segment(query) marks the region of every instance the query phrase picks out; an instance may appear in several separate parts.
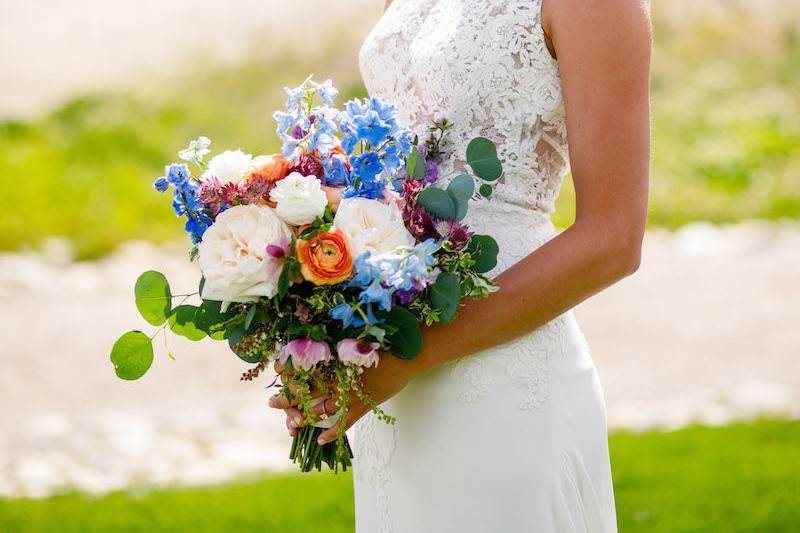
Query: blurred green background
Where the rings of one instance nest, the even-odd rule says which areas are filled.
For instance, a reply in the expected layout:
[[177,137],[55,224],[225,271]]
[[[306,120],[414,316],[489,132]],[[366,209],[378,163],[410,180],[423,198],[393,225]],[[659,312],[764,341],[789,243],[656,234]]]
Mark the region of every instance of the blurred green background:
[[[48,237],[61,236],[70,241],[79,260],[103,258],[129,239],[166,242],[185,239],[179,222],[172,217],[168,198],[154,192],[151,183],[188,140],[203,134],[212,138],[216,149],[240,147],[255,154],[276,151],[272,111],[283,104],[283,86],[302,80],[310,72],[335,79],[344,99],[365,94],[356,65],[356,42],[334,31],[312,55],[285,45],[229,63],[194,59],[168,75],[156,75],[132,89],[83,94],[37,116],[0,121],[0,251],[36,250]],[[797,5],[773,3],[763,10],[758,2],[703,0],[695,10],[690,2],[654,3],[655,41],[652,80],[652,135],[653,141],[650,225],[673,229],[697,220],[721,223],[754,219],[800,219],[800,29]],[[620,526],[622,532],[800,532],[800,424],[792,421],[766,420],[715,428],[693,427],[673,432],[615,433],[611,441]],[[0,532],[191,531],[352,531],[351,477],[315,476],[251,479],[216,487],[151,491],[143,488],[96,498],[74,493],[40,500],[0,500]],[[566,182],[555,216],[558,226],[567,226],[574,216],[574,193]]]
[[[217,150],[238,147],[254,153],[268,153],[277,150],[271,113],[283,104],[282,86],[302,80],[309,72],[333,77],[343,91],[342,100],[364,94],[355,61],[356,50],[351,42],[334,33],[324,52],[305,55],[293,48],[271,53],[268,60],[254,58],[223,66],[195,62],[161,80],[153,81],[150,90],[83,95],[36,120],[0,122],[0,175],[9,194],[0,195],[0,249],[13,250],[38,245],[46,236],[61,235],[73,242],[79,259],[95,258],[111,252],[119,242],[136,237],[159,241],[181,238],[181,226],[169,216],[169,201],[152,191],[151,183],[189,140],[201,134],[211,137]],[[695,220],[728,222],[751,218],[800,218],[800,33],[797,18],[731,1],[724,11],[705,16],[685,16],[684,10],[662,2],[654,5],[655,41],[652,82],[652,184],[650,224],[674,228]],[[568,182],[557,205],[556,222],[564,227],[572,220],[574,198]]]

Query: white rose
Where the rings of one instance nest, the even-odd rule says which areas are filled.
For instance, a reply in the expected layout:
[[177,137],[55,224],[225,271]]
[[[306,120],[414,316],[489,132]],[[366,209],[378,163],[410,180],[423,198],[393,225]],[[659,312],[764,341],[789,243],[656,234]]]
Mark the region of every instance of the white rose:
[[276,212],[286,223],[298,226],[313,222],[317,216],[322,216],[328,203],[326,193],[322,190],[320,180],[314,176],[304,176],[296,171],[277,182],[269,197],[277,203]]
[[219,215],[214,223],[204,234],[199,247],[199,264],[205,280],[201,298],[222,301],[225,309],[230,302],[245,302],[256,301],[260,296],[271,297],[275,296],[282,267],[281,262],[267,254],[267,245],[287,243],[291,240],[291,231],[269,206],[243,205],[230,208]]
[[400,209],[395,203],[387,203],[365,198],[357,197],[342,200],[335,215],[334,224],[347,237],[353,257],[357,257],[368,250],[376,255],[390,252],[401,246],[414,246],[415,240],[405,227]]
[[211,177],[217,178],[222,185],[241,182],[254,167],[254,161],[252,156],[239,150],[222,152],[211,159],[208,164],[207,168],[202,175],[200,179],[205,180]]

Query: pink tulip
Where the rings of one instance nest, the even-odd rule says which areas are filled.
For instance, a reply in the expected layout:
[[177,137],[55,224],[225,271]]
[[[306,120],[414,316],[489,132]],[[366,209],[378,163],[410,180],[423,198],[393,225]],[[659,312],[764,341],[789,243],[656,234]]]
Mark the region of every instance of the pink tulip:
[[313,369],[318,363],[332,359],[330,348],[327,343],[317,341],[307,338],[291,340],[282,350],[278,359],[284,366],[290,357],[294,367],[307,371]]
[[337,345],[337,351],[339,359],[343,362],[365,367],[377,366],[379,359],[378,349],[380,344],[376,342],[367,343],[356,339],[343,339]]

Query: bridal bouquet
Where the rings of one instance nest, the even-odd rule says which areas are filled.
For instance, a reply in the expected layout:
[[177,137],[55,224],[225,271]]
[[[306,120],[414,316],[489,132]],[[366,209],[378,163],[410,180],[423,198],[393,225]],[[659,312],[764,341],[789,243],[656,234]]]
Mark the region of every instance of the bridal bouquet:
[[[309,78],[299,87],[287,91],[286,110],[274,113],[283,153],[255,157],[239,150],[222,152],[209,159],[211,140],[201,136],[178,154],[183,163],[171,164],[153,186],[160,192],[171,191],[174,214],[185,219],[185,229],[194,243],[190,260],[197,260],[202,276],[197,293],[174,295],[161,272],[144,272],[135,284],[135,304],[145,320],[158,328],[151,336],[139,331],[128,331],[115,342],[110,357],[119,378],[130,380],[142,377],[153,363],[153,338],[167,330],[196,342],[206,337],[226,341],[235,355],[254,366],[241,377],[253,381],[271,363],[279,360],[285,369],[281,392],[296,400],[308,423],[294,438],[289,457],[304,470],[348,468],[352,455],[342,423],[333,442],[318,446],[317,435],[347,414],[349,394],[354,394],[388,424],[395,421],[362,390],[360,377],[367,367],[379,365],[382,357],[416,358],[422,346],[421,324],[447,323],[454,319],[461,299],[484,297],[497,288],[487,274],[496,264],[498,246],[490,236],[473,234],[463,222],[470,199],[490,196],[493,182],[503,173],[493,142],[478,137],[469,144],[466,161],[473,173],[455,176],[445,188],[438,187],[438,165],[447,150],[446,134],[452,125],[446,119],[431,124],[429,137],[422,142],[396,120],[394,107],[374,98],[348,101],[342,111],[333,105],[338,93],[329,80],[319,84]],[[314,414],[314,391],[337,397],[338,414],[322,419]],[[195,297],[197,306],[186,303]]]

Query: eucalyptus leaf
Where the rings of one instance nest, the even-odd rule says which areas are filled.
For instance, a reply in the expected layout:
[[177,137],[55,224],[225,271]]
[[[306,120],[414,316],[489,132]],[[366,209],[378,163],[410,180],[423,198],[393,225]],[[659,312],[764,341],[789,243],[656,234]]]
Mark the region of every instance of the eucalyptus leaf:
[[168,281],[164,275],[156,271],[147,271],[140,275],[135,284],[135,301],[137,308],[144,319],[153,326],[159,326],[167,320],[171,310],[171,292]]
[[499,247],[497,243],[491,236],[485,235],[474,235],[470,240],[467,246],[466,251],[470,253],[476,262],[474,268],[477,273],[486,273],[493,269],[497,264],[497,256],[499,252]]
[[195,323],[197,327],[206,332],[212,339],[219,340],[226,338],[226,332],[222,328],[226,321],[232,318],[236,314],[230,310],[225,313],[221,313],[221,306],[222,302],[213,300],[204,300],[197,311],[195,318]]
[[151,340],[147,335],[140,331],[131,331],[124,334],[116,341],[111,350],[110,359],[115,369],[116,375],[120,378],[126,380],[136,380],[140,378],[145,374],[152,364],[153,360],[153,349]]
[[443,220],[455,220],[457,212],[457,206],[452,196],[447,192],[441,189],[434,187],[427,187],[421,191],[418,197],[418,203],[430,213],[437,218]]
[[427,169],[425,163],[425,159],[419,151],[417,146],[413,146],[408,158],[407,169],[408,175],[412,178],[419,181],[423,180],[427,174]]
[[407,309],[401,306],[396,305],[389,311],[383,314],[382,317],[386,323],[396,328],[396,330],[386,335],[386,339],[389,344],[391,353],[400,359],[409,360],[416,358],[422,347],[422,335],[420,327],[416,317]]
[[453,197],[461,200],[468,201],[473,196],[475,188],[474,178],[467,174],[461,174],[452,179],[447,188],[447,192]]
[[461,292],[459,280],[457,276],[448,272],[441,272],[436,281],[431,287],[431,307],[440,312],[440,322],[446,324],[453,320],[457,312],[461,297]]
[[249,355],[235,349],[235,345],[239,343],[244,337],[245,333],[244,323],[241,323],[228,332],[228,342],[231,349],[239,358],[246,362],[251,364],[258,363],[261,359],[261,355]]
[[172,331],[176,334],[184,337],[192,341],[199,341],[206,337],[206,333],[196,322],[200,308],[190,305],[181,305],[172,310],[168,320],[169,325]]
[[487,181],[493,181],[497,179],[501,176],[503,171],[502,164],[497,156],[497,150],[495,145],[491,140],[481,137],[477,137],[470,142],[467,148],[467,162],[477,176]]
[[487,184],[483,184],[479,189],[479,193],[484,197],[486,198],[490,198],[492,194],[493,190],[491,186]]
[[249,309],[245,319],[244,326],[245,330],[249,330],[254,318],[255,318],[257,311],[257,307],[254,303]]

